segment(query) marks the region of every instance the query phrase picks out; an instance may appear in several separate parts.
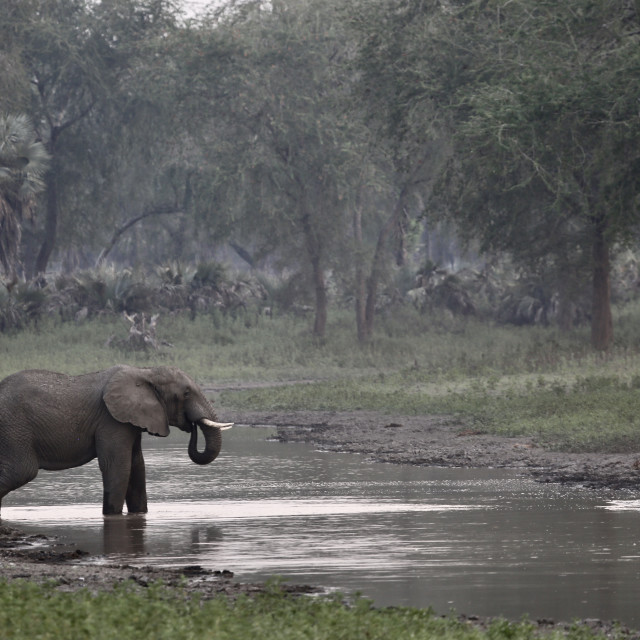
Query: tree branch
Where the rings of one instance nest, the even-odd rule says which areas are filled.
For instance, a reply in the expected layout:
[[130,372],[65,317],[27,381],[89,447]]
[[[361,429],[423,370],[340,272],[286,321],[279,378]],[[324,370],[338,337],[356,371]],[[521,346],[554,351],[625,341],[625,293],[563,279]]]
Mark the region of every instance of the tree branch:
[[180,209],[173,207],[161,208],[150,210],[131,218],[120,226],[116,228],[109,243],[101,252],[98,257],[95,264],[96,268],[103,264],[107,256],[111,251],[125,232],[142,220],[151,216],[171,214],[180,214],[185,213]]

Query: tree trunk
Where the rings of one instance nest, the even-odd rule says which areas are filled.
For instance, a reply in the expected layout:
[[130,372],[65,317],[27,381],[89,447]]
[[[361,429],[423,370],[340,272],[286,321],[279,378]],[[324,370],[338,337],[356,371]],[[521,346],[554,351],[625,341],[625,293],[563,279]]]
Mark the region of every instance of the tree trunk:
[[366,330],[366,282],[364,274],[363,255],[362,222],[362,212],[360,207],[356,206],[354,210],[354,217],[353,221],[355,249],[355,306],[357,333],[359,343],[363,343],[367,341]]
[[325,334],[327,317],[327,294],[324,273],[319,259],[312,259],[313,278],[315,291],[315,316],[313,332],[314,336],[322,338]]
[[321,243],[312,227],[309,214],[305,213],[301,219],[306,244],[312,269],[312,276],[315,293],[315,318],[314,322],[313,335],[320,338],[324,337],[325,333],[327,317],[327,293],[324,272],[322,265],[322,248]]
[[365,308],[364,341],[370,340],[373,335],[375,309],[378,287],[384,268],[384,254],[388,240],[394,228],[399,224],[404,212],[403,205],[405,189],[399,196],[393,211],[391,215],[379,233],[375,251],[372,262],[370,275],[367,281],[367,296]]
[[53,125],[53,121],[58,118],[52,118],[45,103],[41,85],[37,84],[39,90],[43,108],[50,127],[48,149],[51,158],[50,171],[47,181],[45,235],[34,265],[34,275],[44,274],[56,242],[59,207],[59,187],[58,180],[60,172],[57,154],[57,141],[62,133],[67,129],[72,127],[89,114],[95,104],[95,99],[91,100],[81,111],[61,124]]
[[35,262],[34,269],[34,275],[44,274],[55,245],[57,233],[57,227],[59,203],[58,180],[58,163],[53,151],[51,154],[52,158],[51,167],[47,184],[44,238]]
[[559,293],[558,306],[558,311],[557,315],[558,319],[558,328],[564,333],[569,333],[571,330],[573,325],[574,305],[572,301],[564,290],[562,288]]
[[594,228],[593,249],[593,285],[591,333],[592,346],[598,350],[605,351],[610,347],[613,340],[613,326],[611,308],[610,263],[609,243],[606,234],[607,226],[603,216],[596,221]]
[[556,254],[554,257],[557,263],[557,283],[558,293],[557,322],[559,329],[564,333],[568,333],[572,330],[574,321],[576,293],[576,286],[579,276],[574,266],[572,266],[570,261],[565,259],[563,255]]

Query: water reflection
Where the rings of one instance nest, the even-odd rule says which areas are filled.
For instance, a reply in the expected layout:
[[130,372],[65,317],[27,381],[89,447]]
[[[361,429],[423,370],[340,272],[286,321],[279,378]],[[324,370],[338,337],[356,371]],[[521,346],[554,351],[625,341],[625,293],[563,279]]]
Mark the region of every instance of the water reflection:
[[319,453],[308,446],[267,442],[265,431],[238,428],[227,433],[222,456],[210,466],[200,468],[189,461],[183,441],[148,440],[146,453],[149,501],[147,516],[101,517],[101,480],[96,464],[75,470],[45,474],[5,499],[2,518],[26,528],[52,534],[116,561],[181,566],[197,564],[215,570],[231,569],[240,580],[262,580],[276,573],[294,581],[361,591],[380,604],[431,606],[444,613],[452,607],[470,614],[570,618],[579,617],[615,618],[640,626],[637,604],[640,564],[637,532],[640,524],[640,498],[633,494],[602,497],[592,491],[535,484],[505,470],[435,469],[367,463],[361,456]]
[[139,515],[128,515],[123,517],[115,516],[105,517],[103,527],[103,553],[107,555],[111,554],[134,555],[142,555],[146,554],[144,533],[145,535],[146,520],[145,516]]
[[636,511],[640,512],[640,500],[634,499],[628,499],[624,500],[611,500],[601,508],[611,511]]

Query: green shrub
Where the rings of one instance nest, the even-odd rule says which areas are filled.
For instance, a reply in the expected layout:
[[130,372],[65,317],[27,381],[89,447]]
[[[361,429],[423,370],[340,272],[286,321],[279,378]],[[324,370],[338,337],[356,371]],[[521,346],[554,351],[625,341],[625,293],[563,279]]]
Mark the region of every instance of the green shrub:
[[227,279],[225,266],[220,263],[213,261],[208,262],[203,262],[198,264],[194,276],[193,274],[192,282],[194,286],[201,287],[206,286],[216,288],[222,288]]

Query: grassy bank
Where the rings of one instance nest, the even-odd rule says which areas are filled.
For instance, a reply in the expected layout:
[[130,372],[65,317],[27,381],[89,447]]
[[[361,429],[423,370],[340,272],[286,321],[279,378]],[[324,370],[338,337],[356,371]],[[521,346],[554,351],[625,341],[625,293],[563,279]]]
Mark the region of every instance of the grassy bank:
[[531,435],[546,446],[577,451],[622,451],[640,449],[640,306],[630,306],[617,314],[617,345],[606,355],[591,352],[585,329],[565,336],[553,328],[495,326],[444,315],[421,315],[406,307],[380,318],[375,342],[362,348],[354,339],[351,313],[337,314],[331,320],[325,341],[319,342],[310,335],[308,320],[291,316],[267,318],[249,312],[235,316],[218,313],[201,315],[193,321],[184,316],[162,316],[157,336],[174,346],[150,353],[125,353],[106,346],[109,336],[125,337],[129,326],[119,317],[103,317],[78,324],[49,321],[14,335],[0,335],[0,378],[22,368],[46,368],[75,374],[104,368],[119,362],[148,366],[159,364],[177,365],[190,373],[201,383],[226,387],[238,384],[307,381],[303,384],[220,393],[222,406],[252,409],[284,410],[288,409],[377,410],[392,414],[454,414],[469,428],[507,435]]
[[640,392],[635,379],[631,382],[617,376],[601,377],[582,377],[576,374],[566,380],[551,375],[551,381],[539,376],[536,381],[515,378],[464,381],[448,384],[416,382],[416,376],[405,374],[355,380],[333,381],[269,389],[222,393],[222,402],[227,406],[274,411],[296,409],[327,410],[374,410],[393,415],[449,414],[457,417],[463,429],[508,436],[533,436],[540,445],[556,449],[577,452],[620,452],[640,450]]
[[375,609],[364,598],[346,606],[337,598],[291,598],[280,593],[275,587],[268,593],[251,598],[242,597],[234,601],[221,597],[204,602],[156,584],[141,592],[125,586],[110,593],[91,594],[88,590],[72,593],[57,592],[53,587],[18,582],[13,584],[0,583],[0,636],[8,639],[85,638],[99,640],[121,640],[145,638],[180,640],[193,639],[237,640],[254,638],[326,640],[390,640],[412,638],[416,640],[532,640],[536,638],[565,638],[579,640],[601,637],[579,624],[567,631],[540,632],[529,622],[494,621],[488,628],[482,629],[451,617],[441,618],[429,610],[406,608]]
[[25,367],[45,367],[76,373],[104,367],[116,361],[145,364],[177,363],[198,378],[211,381],[265,381],[346,378],[411,371],[420,371],[421,380],[437,383],[471,380],[490,381],[496,377],[534,375],[631,375],[640,370],[640,309],[626,311],[617,323],[617,345],[606,357],[593,353],[589,346],[588,331],[583,329],[564,335],[553,328],[496,326],[468,318],[457,318],[444,314],[422,315],[407,307],[379,318],[375,340],[363,348],[355,339],[352,313],[336,312],[329,324],[326,338],[320,342],[311,336],[309,320],[292,316],[269,318],[250,312],[233,316],[217,312],[199,316],[193,321],[184,315],[163,315],[158,322],[158,338],[174,345],[148,354],[124,353],[105,345],[109,337],[126,338],[129,326],[120,316],[106,316],[76,323],[47,320],[15,334],[0,334],[0,376]]

